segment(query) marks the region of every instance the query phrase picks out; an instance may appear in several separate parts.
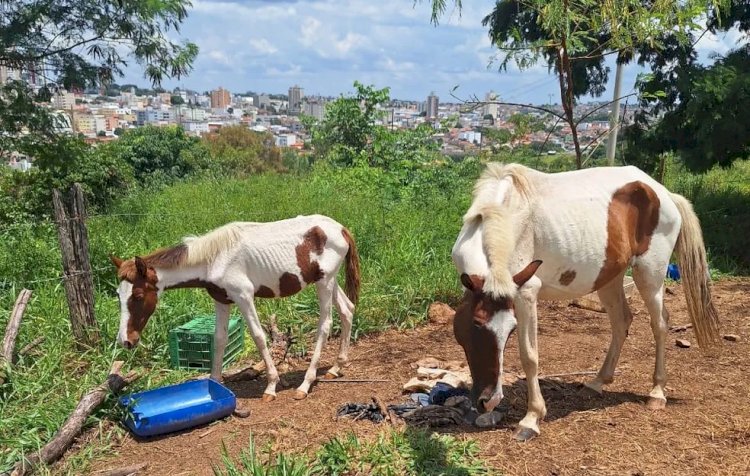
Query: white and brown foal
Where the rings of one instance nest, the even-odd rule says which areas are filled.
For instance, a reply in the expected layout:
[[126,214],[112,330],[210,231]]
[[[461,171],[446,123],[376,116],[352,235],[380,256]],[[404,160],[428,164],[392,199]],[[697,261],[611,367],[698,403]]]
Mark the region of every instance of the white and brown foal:
[[[353,237],[347,229],[332,219],[321,215],[313,215],[266,223],[234,222],[220,227],[202,236],[185,238],[180,245],[155,251],[147,256],[126,260],[111,257],[121,281],[118,290],[121,308],[121,318],[118,341],[128,349],[135,346],[163,291],[176,288],[205,288],[214,300],[216,313],[215,350],[210,378],[221,381],[222,362],[227,339],[228,323],[231,304],[236,304],[244,316],[258,350],[265,363],[268,383],[262,400],[274,400],[279,376],[272,360],[254,303],[255,297],[270,298],[292,296],[314,282],[321,309],[316,345],[304,380],[295,393],[297,400],[305,397],[315,379],[321,352],[329,335],[332,319],[332,305],[338,311],[342,324],[340,348],[336,363],[327,373],[326,378],[336,378],[347,361],[354,307],[358,299],[360,283],[359,259]],[[337,285],[336,276],[343,263],[345,267],[345,292]]]
[[503,352],[507,339],[517,325],[521,361],[528,383],[528,409],[514,435],[517,440],[527,440],[539,434],[539,424],[547,412],[538,381],[537,319],[537,299],[569,299],[596,291],[610,318],[612,338],[606,358],[598,374],[587,386],[601,393],[603,385],[612,382],[617,362],[632,319],[623,290],[623,278],[628,267],[632,267],[633,278],[649,312],[656,345],[655,368],[648,406],[655,409],[663,408],[666,403],[665,343],[668,329],[668,315],[663,305],[664,279],[671,253],[677,250],[690,315],[699,344],[704,348],[718,341],[718,315],[711,302],[706,254],[699,222],[689,202],[681,196],[672,193],[636,167],[610,167],[551,174],[542,173],[517,164],[503,165],[491,162],[475,186],[472,204],[464,217],[463,226],[451,253],[466,293],[454,319],[454,334],[464,350],[471,370],[476,407],[481,412],[491,411],[502,399]]

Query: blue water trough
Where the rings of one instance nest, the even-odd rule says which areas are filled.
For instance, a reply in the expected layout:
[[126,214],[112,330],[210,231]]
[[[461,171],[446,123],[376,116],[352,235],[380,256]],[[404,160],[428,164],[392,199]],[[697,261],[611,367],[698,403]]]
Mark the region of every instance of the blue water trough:
[[236,407],[236,397],[227,387],[211,379],[203,379],[190,381],[123,396],[119,400],[119,404],[125,409],[126,415],[123,422],[134,434],[143,437],[153,436],[178,431],[208,423],[231,415]]

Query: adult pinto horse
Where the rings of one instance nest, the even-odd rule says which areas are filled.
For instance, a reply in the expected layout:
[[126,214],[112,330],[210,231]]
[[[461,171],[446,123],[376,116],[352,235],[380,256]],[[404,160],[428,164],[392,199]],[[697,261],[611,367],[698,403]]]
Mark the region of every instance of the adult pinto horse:
[[[333,305],[339,313],[342,322],[341,343],[336,363],[324,378],[339,377],[341,367],[347,363],[354,307],[358,299],[360,284],[359,259],[354,239],[347,229],[332,219],[321,215],[313,215],[266,223],[242,222],[229,223],[198,237],[188,237],[180,244],[125,261],[119,258],[111,257],[121,281],[118,288],[121,312],[118,341],[128,349],[135,346],[163,291],[176,288],[205,288],[215,302],[216,320],[215,347],[210,378],[220,382],[231,304],[236,303],[247,321],[250,332],[266,366],[268,382],[262,400],[274,400],[279,376],[270,354],[254,303],[254,297],[269,298],[291,296],[315,282],[320,308],[320,316],[315,349],[303,382],[296,390],[294,398],[301,399],[306,397],[315,379],[320,356],[330,331]],[[344,262],[346,271],[345,292],[337,284],[336,275]]]
[[466,292],[454,319],[454,332],[467,357],[473,381],[475,403],[480,412],[490,412],[502,399],[503,352],[508,337],[517,326],[521,362],[526,375],[528,392],[527,412],[513,435],[518,440],[525,441],[539,434],[539,424],[547,411],[538,381],[537,318],[536,299],[569,299],[596,291],[610,318],[612,338],[606,358],[598,374],[587,386],[601,394],[603,384],[612,383],[616,365],[632,319],[623,290],[623,280],[627,267],[632,266],[633,278],[649,312],[656,345],[655,372],[647,407],[659,409],[666,405],[665,343],[668,329],[668,315],[663,305],[664,279],[672,251],[678,251],[688,310],[699,345],[703,348],[717,343],[719,331],[717,312],[711,302],[706,254],[699,222],[690,204],[684,197],[672,193],[636,167],[606,167],[551,174],[542,173],[520,165],[490,163],[475,185],[472,204],[463,219],[463,225],[451,254]]

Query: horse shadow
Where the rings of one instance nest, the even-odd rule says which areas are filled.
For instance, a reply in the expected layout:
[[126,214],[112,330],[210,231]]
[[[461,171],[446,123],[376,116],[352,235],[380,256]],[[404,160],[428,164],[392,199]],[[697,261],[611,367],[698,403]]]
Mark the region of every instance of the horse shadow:
[[[540,386],[548,412],[543,421],[549,422],[565,418],[575,413],[595,411],[630,403],[642,405],[645,412],[648,396],[627,391],[610,391],[604,390],[602,394],[598,394],[579,382],[568,382],[552,379],[539,379]],[[495,426],[484,429],[468,423],[450,426],[429,428],[430,431],[441,433],[454,433],[458,430],[468,433],[478,433],[501,429],[514,430],[521,419],[525,416],[527,408],[527,389],[526,380],[524,379],[504,388],[506,394],[496,410],[503,414],[502,420]],[[684,403],[682,399],[670,397],[667,405],[679,405]]]

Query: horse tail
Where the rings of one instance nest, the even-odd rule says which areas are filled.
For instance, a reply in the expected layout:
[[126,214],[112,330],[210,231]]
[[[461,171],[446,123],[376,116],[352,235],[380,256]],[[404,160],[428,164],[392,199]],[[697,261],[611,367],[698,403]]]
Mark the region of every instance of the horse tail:
[[360,270],[360,262],[355,241],[351,233],[347,228],[343,227],[342,233],[349,247],[345,257],[346,261],[345,292],[350,301],[356,305],[359,298],[361,279]]
[[711,299],[710,281],[706,253],[700,222],[691,204],[687,199],[680,195],[672,193],[671,197],[678,209],[682,219],[682,224],[678,237],[676,247],[679,257],[680,274],[683,281],[683,288],[685,293],[688,311],[698,343],[701,348],[706,348],[720,343],[719,334],[719,315]]

